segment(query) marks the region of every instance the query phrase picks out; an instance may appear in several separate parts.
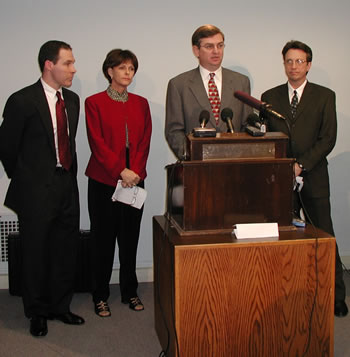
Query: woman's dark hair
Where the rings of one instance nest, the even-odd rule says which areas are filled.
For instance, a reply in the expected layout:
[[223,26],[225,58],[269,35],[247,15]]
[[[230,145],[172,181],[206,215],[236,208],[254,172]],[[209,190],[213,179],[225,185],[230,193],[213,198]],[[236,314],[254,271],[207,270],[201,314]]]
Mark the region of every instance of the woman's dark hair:
[[128,50],[116,49],[112,49],[107,55],[102,67],[103,72],[109,83],[113,82],[112,81],[111,77],[109,76],[108,71],[109,68],[113,68],[120,65],[122,63],[129,60],[131,61],[134,67],[136,74],[138,67],[138,62],[137,58],[134,53]]

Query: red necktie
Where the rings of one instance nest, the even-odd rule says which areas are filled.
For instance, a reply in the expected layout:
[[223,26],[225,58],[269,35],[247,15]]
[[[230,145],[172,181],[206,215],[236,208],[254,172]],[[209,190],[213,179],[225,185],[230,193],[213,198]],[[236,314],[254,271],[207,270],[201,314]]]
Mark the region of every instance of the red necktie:
[[59,160],[63,168],[64,168],[68,171],[70,168],[72,163],[72,159],[70,149],[69,139],[67,127],[67,119],[64,102],[59,91],[56,94],[58,99],[56,103],[56,110],[57,128],[58,148],[59,156]]
[[208,83],[208,87],[209,99],[214,117],[216,121],[216,125],[220,124],[219,123],[220,107],[221,104],[219,95],[217,87],[214,80],[215,73],[210,73],[210,79]]

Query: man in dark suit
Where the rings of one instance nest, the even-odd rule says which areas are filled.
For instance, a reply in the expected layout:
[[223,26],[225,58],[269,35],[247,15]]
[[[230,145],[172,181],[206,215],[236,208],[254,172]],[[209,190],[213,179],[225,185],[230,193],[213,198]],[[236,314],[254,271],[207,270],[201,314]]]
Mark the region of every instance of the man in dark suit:
[[[294,165],[295,177],[301,176],[303,180],[303,185],[300,195],[302,202],[298,202],[299,196],[296,196],[297,205],[303,203],[306,219],[323,230],[334,236],[330,206],[330,196],[327,155],[331,152],[336,142],[337,124],[336,114],[335,93],[329,89],[307,81],[307,74],[311,67],[312,57],[312,52],[310,47],[300,41],[290,41],[284,47],[282,51],[285,70],[288,79],[287,83],[268,90],[262,96],[262,101],[272,105],[274,110],[285,116],[286,121],[268,118],[268,126],[270,131],[281,131],[289,135],[290,139],[289,156],[297,159]],[[345,300],[345,287],[343,279],[342,263],[336,246],[335,306],[335,316],[347,316],[348,310]]]
[[[192,37],[192,48],[194,55],[199,59],[199,67],[179,75],[169,81],[167,92],[166,107],[166,114],[165,135],[169,145],[176,156],[180,159],[184,159],[185,149],[186,135],[191,133],[192,129],[200,126],[199,121],[200,114],[203,110],[207,110],[211,114],[207,127],[216,128],[217,132],[227,132],[228,129],[227,124],[220,119],[220,111],[224,108],[230,108],[233,112],[233,125],[234,131],[240,131],[246,124],[246,118],[253,111],[234,97],[233,92],[238,90],[250,93],[250,82],[248,77],[236,72],[221,67],[224,51],[224,34],[216,27],[212,25],[205,25],[198,28],[194,33]],[[209,89],[211,76],[213,77],[220,100],[219,107],[215,109],[211,106]]]
[[3,116],[4,120],[0,128],[0,158],[7,174],[11,180],[4,204],[17,213],[19,222],[22,248],[22,294],[25,314],[30,320],[30,331],[33,336],[45,336],[48,332],[46,319],[56,319],[68,324],[79,325],[85,323],[82,318],[70,312],[70,304],[72,299],[79,226],[79,200],[76,176],[77,166],[75,143],[80,107],[79,98],[75,93],[63,87],[70,87],[75,73],[74,58],[71,47],[66,43],[59,41],[49,41],[41,47],[38,58],[42,76],[37,82],[11,95],[5,106]]

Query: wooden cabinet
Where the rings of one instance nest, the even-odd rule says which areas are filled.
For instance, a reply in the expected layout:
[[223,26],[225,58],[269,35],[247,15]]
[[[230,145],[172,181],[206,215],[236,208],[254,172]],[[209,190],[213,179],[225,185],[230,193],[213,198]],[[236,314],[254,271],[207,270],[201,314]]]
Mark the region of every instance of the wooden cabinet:
[[333,356],[335,239],[328,234],[312,227],[290,231],[280,232],[279,240],[248,240],[238,241],[230,234],[213,234],[181,236],[164,216],[153,217],[155,326],[162,348],[168,350],[168,357],[243,357]]

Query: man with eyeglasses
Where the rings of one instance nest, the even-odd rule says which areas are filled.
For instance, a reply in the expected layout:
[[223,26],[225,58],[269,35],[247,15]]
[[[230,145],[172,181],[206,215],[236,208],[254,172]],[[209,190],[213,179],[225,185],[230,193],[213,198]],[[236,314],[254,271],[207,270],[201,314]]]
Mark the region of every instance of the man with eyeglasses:
[[165,135],[172,152],[181,160],[185,158],[186,146],[186,135],[191,133],[192,129],[199,126],[199,118],[202,111],[206,110],[211,114],[206,127],[214,128],[219,132],[227,132],[227,124],[221,120],[220,115],[223,108],[230,108],[233,112],[233,125],[234,131],[241,131],[246,124],[246,117],[252,113],[252,109],[238,100],[233,95],[234,91],[239,90],[250,94],[250,82],[248,77],[241,74],[221,67],[224,51],[224,35],[218,27],[211,25],[203,25],[196,30],[192,37],[192,51],[199,61],[199,67],[181,74],[170,80],[167,89]]
[[[272,105],[274,110],[285,116],[286,121],[267,118],[269,130],[283,132],[290,136],[289,156],[296,158],[294,169],[295,177],[301,176],[303,180],[303,186],[299,195],[295,194],[295,212],[300,213],[301,198],[307,221],[311,221],[316,226],[334,236],[330,205],[330,196],[327,155],[331,152],[336,142],[337,126],[335,93],[329,89],[307,81],[307,74],[311,68],[312,56],[312,51],[310,47],[299,41],[289,41],[282,50],[285,72],[289,82],[266,91],[262,96],[262,101]],[[334,312],[337,317],[347,316],[348,310],[345,300],[345,285],[343,279],[342,263],[336,245],[335,307]]]

